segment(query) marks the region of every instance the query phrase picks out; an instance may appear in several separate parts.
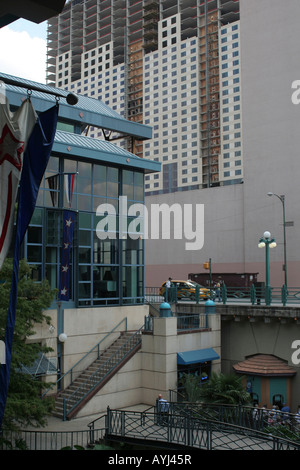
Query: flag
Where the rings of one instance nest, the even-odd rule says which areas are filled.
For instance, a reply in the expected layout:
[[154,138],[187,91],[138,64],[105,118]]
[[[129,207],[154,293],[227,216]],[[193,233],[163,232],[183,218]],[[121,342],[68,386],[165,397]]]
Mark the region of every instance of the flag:
[[70,269],[70,253],[72,245],[74,231],[75,217],[75,212],[69,210],[65,210],[63,214],[63,243],[61,253],[61,260],[60,283],[59,292],[58,296],[59,300],[69,301],[70,296],[70,280],[71,276]]
[[24,160],[20,183],[19,200],[16,224],[16,233],[14,250],[13,271],[12,281],[5,336],[5,349],[6,363],[0,365],[0,430],[2,425],[7,396],[9,382],[12,348],[13,338],[15,322],[17,299],[20,247],[33,213],[35,206],[40,184],[48,163],[54,140],[57,122],[58,112],[58,106],[55,106],[40,114],[29,139],[27,147],[24,156]]
[[75,174],[71,173],[67,173],[69,174],[65,174],[64,179],[66,195],[67,200],[69,204],[69,208],[70,208],[72,204],[73,190],[74,188]]
[[6,100],[0,104],[0,269],[7,255],[11,243],[13,230],[14,218],[14,210],[17,196],[18,186],[22,169],[23,161],[23,156],[26,146],[29,137],[37,120],[37,116],[31,102],[28,98],[22,104],[13,114],[9,108],[9,102]]

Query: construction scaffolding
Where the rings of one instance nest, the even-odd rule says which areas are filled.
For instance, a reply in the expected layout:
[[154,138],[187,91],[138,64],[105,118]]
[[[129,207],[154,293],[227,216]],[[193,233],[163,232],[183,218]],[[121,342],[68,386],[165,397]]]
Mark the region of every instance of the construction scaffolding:
[[[198,152],[199,164],[199,187],[209,187],[220,184],[219,162],[221,150],[220,97],[219,42],[220,26],[239,20],[239,0],[97,0],[72,0],[67,2],[62,13],[48,22],[47,66],[47,83],[68,88],[73,83],[96,76],[103,69],[99,62],[105,60],[110,50],[110,58],[105,64],[106,69],[122,64],[124,65],[124,117],[139,123],[144,121],[144,61],[146,55],[162,50],[164,46],[159,40],[159,24],[163,24],[167,19],[180,15],[180,40],[184,41],[196,37],[199,54],[198,68],[199,76],[198,92],[199,96],[198,128],[200,135]],[[133,144],[127,143],[129,150],[142,157],[143,153],[143,142]],[[96,65],[87,70],[86,56]]]

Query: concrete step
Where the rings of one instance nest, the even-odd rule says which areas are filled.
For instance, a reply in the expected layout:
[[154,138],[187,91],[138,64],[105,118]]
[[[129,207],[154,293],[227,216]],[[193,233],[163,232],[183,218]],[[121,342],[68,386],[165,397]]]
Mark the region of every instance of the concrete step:
[[95,360],[92,364],[75,379],[73,383],[58,395],[56,399],[55,410],[53,411],[53,415],[63,418],[64,398],[71,397],[76,390],[76,400],[74,396],[68,400],[68,408],[78,402],[78,396],[86,397],[86,387],[80,394],[80,389],[81,385],[83,388],[88,379],[95,375],[98,383],[110,372],[112,372],[114,367],[120,362],[120,356],[118,353],[114,359],[115,353],[123,347],[122,353],[122,357],[125,358],[127,354],[133,346],[132,344],[126,346],[128,339],[136,332],[132,331],[133,332],[125,332],[106,349],[101,354],[99,358]]

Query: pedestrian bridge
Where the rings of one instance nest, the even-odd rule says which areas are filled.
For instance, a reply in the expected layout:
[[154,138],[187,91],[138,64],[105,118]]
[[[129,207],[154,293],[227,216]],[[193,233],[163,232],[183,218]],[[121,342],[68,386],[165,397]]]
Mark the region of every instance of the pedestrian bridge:
[[252,417],[253,410],[248,407],[225,407],[221,405],[217,407],[202,409],[200,416],[194,404],[186,404],[171,403],[170,413],[166,416],[159,414],[156,407],[151,407],[145,411],[113,410],[108,408],[106,413],[88,424],[88,428],[84,430],[62,431],[39,431],[35,430],[21,431],[3,431],[4,442],[0,442],[2,450],[11,449],[10,443],[20,443],[22,449],[35,450],[59,450],[65,448],[73,449],[78,448],[87,449],[104,441],[108,443],[124,443],[140,445],[143,450],[147,447],[156,449],[183,450],[190,452],[200,450],[300,450],[299,427],[297,422],[295,428],[291,422],[289,438],[279,433],[279,428],[265,428],[263,412],[257,416],[254,422]]
[[[148,411],[141,412],[135,411],[113,410],[108,408],[105,417],[105,439],[109,442],[117,442],[132,443],[170,449],[183,448],[193,450],[300,450],[300,443],[252,429],[220,421],[177,414],[161,415],[153,408]],[[97,419],[89,424],[92,441],[97,427]]]

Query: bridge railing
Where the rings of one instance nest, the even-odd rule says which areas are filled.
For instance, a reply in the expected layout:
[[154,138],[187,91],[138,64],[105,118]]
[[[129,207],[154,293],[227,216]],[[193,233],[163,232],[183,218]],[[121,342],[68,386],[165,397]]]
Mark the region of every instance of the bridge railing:
[[187,408],[170,408],[170,413],[164,415],[158,412],[154,406],[143,412],[106,409],[107,413],[94,420],[88,426],[90,430],[76,431],[41,431],[27,430],[15,432],[5,430],[0,437],[0,450],[7,450],[17,448],[23,450],[59,450],[63,448],[73,448],[77,446],[88,448],[98,441],[109,440],[121,441],[132,440],[141,441],[145,444],[149,441],[156,441],[158,448],[160,443],[169,444],[172,449],[174,445],[186,446],[191,448],[213,450],[217,449],[244,450],[300,450],[299,433],[297,441],[276,434],[276,427],[263,431],[233,424],[240,420],[240,415],[235,411],[235,415],[229,412],[232,407],[220,406],[218,410],[212,408],[211,414],[216,416],[216,410],[223,421],[202,416],[198,417],[190,413]]
[[[223,285],[219,296],[214,292],[212,300],[221,302],[225,305],[229,303],[246,303],[254,305],[265,305],[280,304],[284,306],[288,304],[300,304],[300,287],[274,286],[268,286],[260,285],[258,286],[253,283],[250,287],[235,287]],[[160,287],[145,287],[145,302],[160,303],[164,301],[164,297],[160,295]],[[190,297],[178,299],[176,295],[176,290],[175,288],[169,300],[168,298],[169,303],[176,303],[179,301],[185,301],[198,303],[203,303],[208,299],[200,296],[195,298]]]
[[300,443],[300,415],[278,410],[238,405],[234,406],[222,404],[218,405],[214,404],[207,404],[172,401],[170,403],[170,413],[175,415],[200,417],[206,419],[219,421],[225,423],[241,426],[250,429],[272,434],[284,438],[288,438],[296,442]]
[[[208,328],[208,313],[202,314],[181,314],[176,315],[177,321],[177,332],[181,332],[193,330],[202,330]],[[148,332],[153,332],[153,317],[149,316],[145,316],[144,323],[144,330]]]
[[278,436],[252,429],[225,422],[182,414],[150,412],[143,412],[116,410],[112,410],[108,407],[107,412],[107,431],[106,438],[109,440],[116,440],[125,441],[133,440],[146,443],[156,441],[157,445],[162,442],[167,443],[171,446],[178,445],[199,449],[214,450],[285,450],[300,450],[300,443]]

